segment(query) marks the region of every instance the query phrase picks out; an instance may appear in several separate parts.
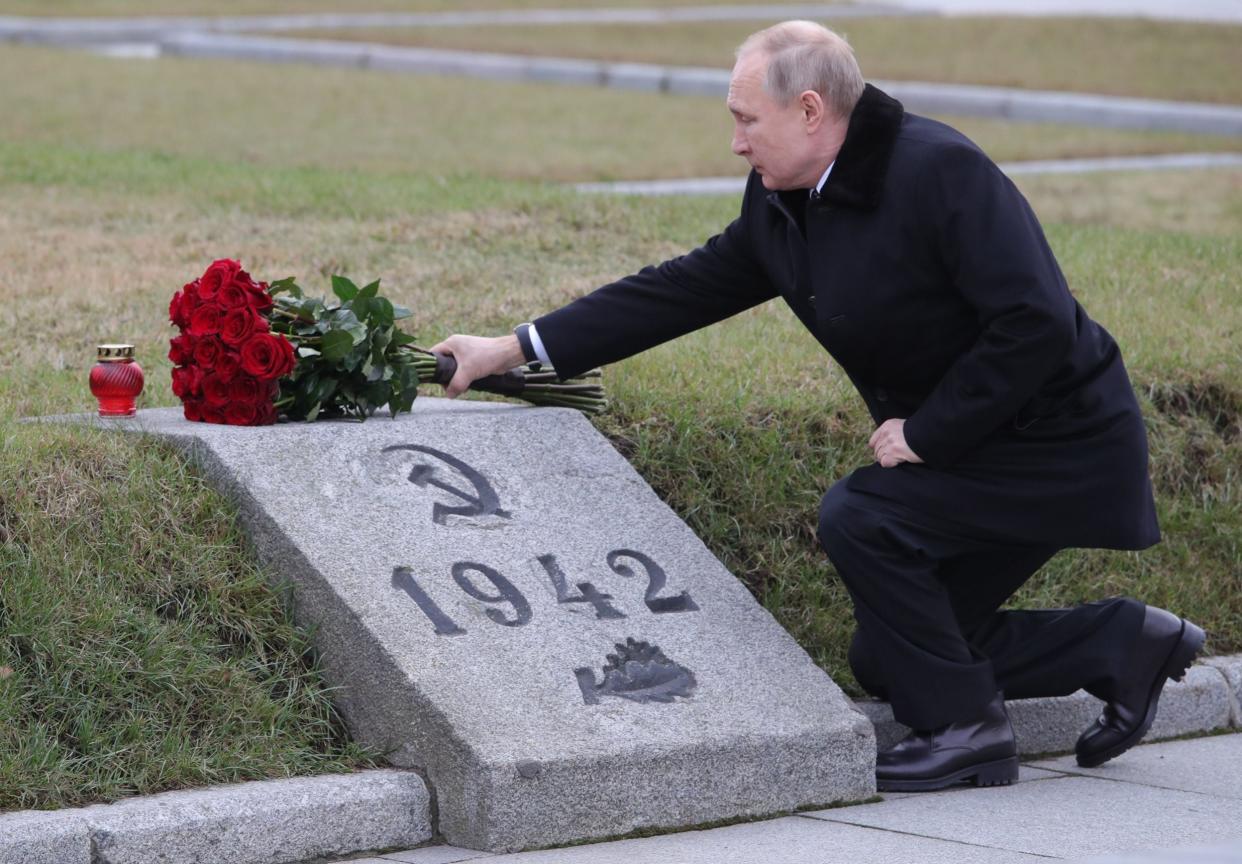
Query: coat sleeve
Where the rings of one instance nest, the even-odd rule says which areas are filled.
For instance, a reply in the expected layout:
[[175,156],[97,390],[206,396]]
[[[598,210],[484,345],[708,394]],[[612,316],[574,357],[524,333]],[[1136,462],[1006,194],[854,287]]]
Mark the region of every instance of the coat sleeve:
[[748,203],[756,178],[752,172],[739,218],[696,250],[603,286],[557,310],[536,319],[534,323],[552,363],[561,377],[569,377],[591,368],[623,359],[679,336],[721,320],[774,297],[777,293],[755,254],[750,236]]
[[1076,334],[1075,304],[1036,217],[1019,191],[991,160],[975,148],[963,146],[946,153],[924,172],[918,195],[919,204],[940,251],[949,281],[976,314],[980,333],[972,346],[955,360],[918,409],[906,421],[904,429],[907,445],[932,467],[951,465],[1014,416],[1070,353]]

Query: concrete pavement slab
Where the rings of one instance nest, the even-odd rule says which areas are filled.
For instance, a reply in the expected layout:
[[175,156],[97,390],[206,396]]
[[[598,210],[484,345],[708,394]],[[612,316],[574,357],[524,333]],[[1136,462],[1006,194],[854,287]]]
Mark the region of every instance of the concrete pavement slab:
[[[1169,741],[1136,747],[1099,767],[1087,769],[1077,766],[1073,755],[1032,763],[1035,768],[1156,787],[1242,800],[1242,771],[1236,769],[1242,765],[1242,735],[1232,734],[1178,741]],[[1242,819],[1242,805],[1238,805],[1237,814]]]
[[1040,860],[1035,856],[972,844],[913,836],[906,832],[873,829],[795,816],[723,827],[705,831],[691,831],[661,836],[499,856],[487,860],[489,864],[693,864],[859,864],[863,862],[899,862],[903,864],[1026,864]]
[[809,813],[816,818],[1010,850],[1034,855],[1074,858],[1172,846],[1242,839],[1238,800],[1234,799],[1079,776],[1067,777],[994,788],[944,791],[868,805]]
[[1094,857],[1078,862],[1078,864],[1242,864],[1242,840],[1221,844],[1199,845],[1188,847]]
[[402,864],[458,864],[458,862],[477,861],[481,859],[494,857],[494,853],[484,851],[467,849],[455,846],[442,845],[385,854],[382,858],[388,864],[395,862]]

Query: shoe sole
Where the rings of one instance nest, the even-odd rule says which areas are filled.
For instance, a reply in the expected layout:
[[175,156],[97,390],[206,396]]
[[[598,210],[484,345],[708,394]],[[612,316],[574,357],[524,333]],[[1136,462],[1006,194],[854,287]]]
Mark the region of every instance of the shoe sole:
[[932,791],[948,787],[971,779],[977,787],[1008,785],[1018,780],[1019,762],[1016,756],[972,766],[941,777],[918,780],[886,780],[877,778],[877,790],[883,792],[909,792]]
[[1166,660],[1148,698],[1148,708],[1143,721],[1131,735],[1109,748],[1086,758],[1079,757],[1076,762],[1080,767],[1091,768],[1096,767],[1120,755],[1138,743],[1146,735],[1155,719],[1162,690],[1168,680],[1181,681],[1206,640],[1205,632],[1196,625],[1183,619],[1179,640]]

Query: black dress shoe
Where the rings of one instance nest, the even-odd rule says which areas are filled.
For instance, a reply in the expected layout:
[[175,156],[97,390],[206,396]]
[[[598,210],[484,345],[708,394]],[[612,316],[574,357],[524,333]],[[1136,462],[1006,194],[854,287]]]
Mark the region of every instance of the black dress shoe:
[[1132,675],[1120,685],[1118,696],[1106,704],[1101,715],[1079,738],[1075,747],[1078,764],[1083,767],[1095,767],[1119,755],[1139,742],[1147,732],[1155,719],[1160,694],[1167,680],[1180,680],[1205,642],[1205,634],[1201,628],[1165,610],[1147,606],[1137,645],[1128,663]]
[[881,791],[931,791],[965,781],[973,781],[976,786],[1008,785],[1016,780],[1019,768],[1015,738],[1001,694],[997,694],[978,717],[929,731],[914,731],[906,738],[877,756],[877,788]]

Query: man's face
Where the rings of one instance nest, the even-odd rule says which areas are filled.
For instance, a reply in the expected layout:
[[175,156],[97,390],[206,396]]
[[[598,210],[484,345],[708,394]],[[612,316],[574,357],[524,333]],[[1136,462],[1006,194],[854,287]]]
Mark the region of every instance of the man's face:
[[738,59],[731,77],[727,105],[734,118],[732,151],[745,159],[761,176],[763,184],[769,190],[806,188],[818,181],[818,175],[807,178],[808,170],[813,170],[809,139],[803,120],[802,106],[796,98],[787,106],[782,106],[773,100],[764,87],[768,59],[761,51],[751,51]]

